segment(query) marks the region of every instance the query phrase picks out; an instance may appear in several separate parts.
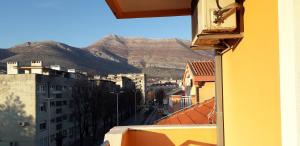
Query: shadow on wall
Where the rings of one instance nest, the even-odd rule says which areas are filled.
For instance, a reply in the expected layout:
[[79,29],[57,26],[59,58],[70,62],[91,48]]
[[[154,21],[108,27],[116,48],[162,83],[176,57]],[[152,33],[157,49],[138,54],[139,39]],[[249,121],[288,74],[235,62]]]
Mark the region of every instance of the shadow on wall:
[[137,131],[130,131],[129,138],[131,141],[129,142],[134,142],[134,144],[130,143],[129,145],[134,146],[177,146],[164,134],[154,132],[139,130],[135,130]]
[[216,144],[211,144],[209,143],[192,140],[182,140],[185,142],[181,143],[183,142],[179,139],[182,139],[181,136],[177,137],[173,137],[173,139],[169,137],[165,134],[155,132],[139,130],[133,131],[131,129],[129,136],[129,144],[127,145],[134,146],[216,146]]
[[12,94],[6,98],[4,102],[0,104],[0,145],[4,144],[4,145],[8,144],[17,143],[17,145],[20,145],[33,144],[34,137],[35,131],[35,126],[33,121],[33,117],[26,114],[24,110],[25,106],[21,101],[19,96],[14,96],[16,95]]

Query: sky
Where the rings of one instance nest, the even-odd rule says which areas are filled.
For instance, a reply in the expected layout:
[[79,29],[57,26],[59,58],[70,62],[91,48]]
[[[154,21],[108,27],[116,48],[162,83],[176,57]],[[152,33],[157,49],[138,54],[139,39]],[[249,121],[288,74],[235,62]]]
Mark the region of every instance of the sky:
[[77,47],[85,47],[95,42],[108,35],[113,34],[130,37],[142,37],[158,39],[163,38],[176,38],[190,40],[191,38],[191,24],[189,16],[173,17],[148,18],[146,19],[116,19],[105,2],[105,0],[0,0],[0,48],[6,48],[29,41],[42,41],[51,40],[65,43]]

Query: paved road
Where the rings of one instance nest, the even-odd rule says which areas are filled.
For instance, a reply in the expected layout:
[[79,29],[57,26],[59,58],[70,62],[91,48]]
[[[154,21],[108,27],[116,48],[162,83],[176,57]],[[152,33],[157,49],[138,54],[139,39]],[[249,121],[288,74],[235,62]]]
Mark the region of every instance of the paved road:
[[121,125],[119,126],[134,125],[149,125],[153,124],[153,122],[163,117],[161,116],[163,115],[157,114],[156,109],[156,107],[146,118],[145,113],[142,109],[140,112],[137,112],[137,118],[135,121],[135,117],[134,115],[123,122],[119,124]]
[[135,121],[135,117],[134,115],[129,118],[126,120],[120,123],[120,126],[133,125],[143,125],[144,119],[145,121],[144,112],[142,110],[139,112],[137,112],[137,117]]

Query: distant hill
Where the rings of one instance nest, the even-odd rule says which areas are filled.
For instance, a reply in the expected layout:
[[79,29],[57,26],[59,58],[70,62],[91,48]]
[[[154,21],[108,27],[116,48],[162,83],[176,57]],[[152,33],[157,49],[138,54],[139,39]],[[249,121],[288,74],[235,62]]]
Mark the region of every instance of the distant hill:
[[2,60],[6,58],[10,57],[14,55],[15,54],[6,49],[0,49],[0,60]]
[[93,55],[86,51],[81,49],[66,45],[66,44],[50,41],[43,42],[36,42],[28,44],[29,43],[18,45],[8,49],[10,52],[16,54],[0,61],[2,62],[15,61],[24,62],[29,64],[31,60],[42,60],[44,63],[44,65],[50,65],[57,64],[63,66],[67,68],[75,68],[80,69],[84,71],[95,72],[99,72],[103,74],[107,73],[128,72],[139,72],[139,70],[125,62],[116,62],[109,60],[93,56]]
[[86,48],[85,49],[94,55],[100,57],[116,61],[126,61],[130,64],[136,67],[141,68],[153,67],[166,68],[172,68],[183,69],[187,61],[192,60],[207,60],[211,59],[212,53],[206,51],[196,52],[191,50],[189,46],[190,42],[182,40],[176,39],[158,39],[136,38],[131,38],[114,35],[109,36],[105,37],[97,42]]
[[0,66],[9,61],[16,61],[25,62],[29,64],[31,60],[42,60],[46,66],[47,65],[58,64],[67,68],[76,68],[84,71],[95,72],[103,74],[112,73],[143,72],[153,77],[170,77],[177,78],[182,76],[184,67],[187,61],[192,60],[211,60],[213,55],[208,51],[201,51],[197,52],[193,51],[189,48],[189,42],[184,40],[176,39],[158,39],[136,38],[131,38],[114,35],[110,35],[85,48],[80,48],[74,47],[61,43],[52,41],[34,42],[29,42],[6,49],[0,49]]

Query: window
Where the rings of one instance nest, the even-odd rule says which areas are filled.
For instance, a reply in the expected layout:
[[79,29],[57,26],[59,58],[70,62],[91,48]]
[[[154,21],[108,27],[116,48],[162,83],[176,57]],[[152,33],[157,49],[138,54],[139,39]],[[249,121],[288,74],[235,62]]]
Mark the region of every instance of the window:
[[40,124],[40,130],[46,130],[46,121],[44,121],[44,122]]
[[65,114],[62,116],[62,120],[67,120],[67,116],[68,118],[67,114]]
[[56,106],[58,107],[62,106],[62,101],[56,101]]
[[56,91],[62,91],[62,86],[58,85],[55,86]]
[[63,130],[63,136],[67,136],[67,130]]
[[61,114],[62,113],[62,109],[61,108],[57,108],[56,110],[56,114]]
[[39,85],[38,87],[38,91],[41,92],[45,92],[46,90],[46,86],[44,85]]
[[69,128],[69,137],[72,138],[73,136],[74,131],[73,128]]
[[56,126],[56,130],[61,130],[62,128],[62,124],[57,124]]
[[74,101],[72,100],[70,100],[69,103],[69,108],[73,108]]
[[52,118],[51,121],[51,123],[54,123],[55,122],[55,118]]
[[63,105],[67,105],[67,101],[65,99],[63,102]]
[[71,114],[69,117],[69,122],[73,122],[74,120],[74,114]]
[[43,102],[43,104],[40,104],[40,111],[42,111],[46,112],[47,111],[47,107],[46,104],[47,106],[46,102]]
[[62,94],[56,94],[55,97],[58,98],[62,98]]
[[53,134],[50,136],[50,140],[51,142],[55,141],[55,135]]
[[50,102],[50,107],[54,107],[55,106],[55,102],[53,101]]
[[61,122],[62,121],[62,117],[60,116],[58,117],[56,117],[56,122]]

